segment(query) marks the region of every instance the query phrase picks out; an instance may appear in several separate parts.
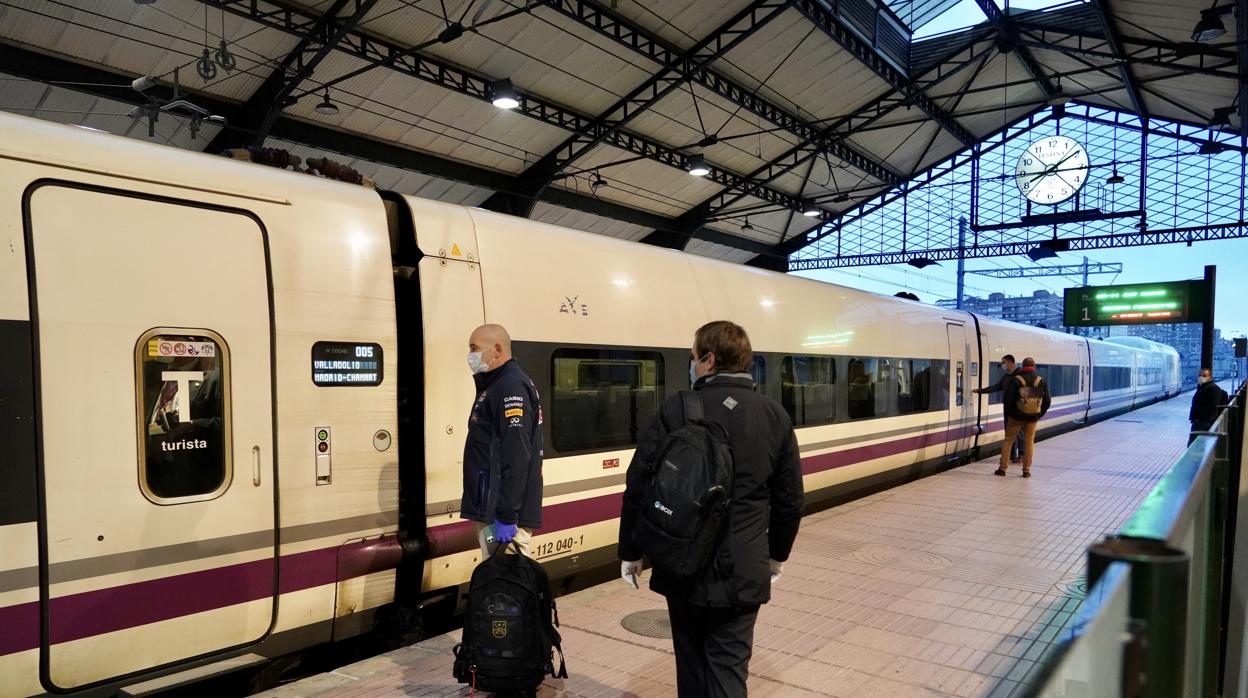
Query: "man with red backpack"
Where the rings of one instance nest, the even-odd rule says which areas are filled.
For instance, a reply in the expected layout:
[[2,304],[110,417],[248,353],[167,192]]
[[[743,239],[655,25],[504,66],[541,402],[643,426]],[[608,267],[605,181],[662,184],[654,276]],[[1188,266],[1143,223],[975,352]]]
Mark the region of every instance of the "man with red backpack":
[[[1034,451],[1034,439],[1038,422],[1050,408],[1051,396],[1047,383],[1036,373],[1035,360],[1031,357],[1025,357],[1018,373],[1010,377],[1005,386],[1003,403],[1006,419],[1005,443],[1011,443],[1021,431],[1024,435],[1023,462],[1023,478],[1030,478]],[[993,474],[1005,477],[1009,462],[1008,449],[1003,448],[998,469]]]

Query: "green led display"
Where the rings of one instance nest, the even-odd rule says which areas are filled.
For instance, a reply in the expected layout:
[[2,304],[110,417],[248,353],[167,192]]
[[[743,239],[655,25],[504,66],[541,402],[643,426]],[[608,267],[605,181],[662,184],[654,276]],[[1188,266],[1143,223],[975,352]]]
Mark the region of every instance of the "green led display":
[[1202,322],[1208,314],[1209,302],[1205,282],[1200,280],[1117,286],[1069,288],[1065,290],[1064,323],[1067,327],[1168,323]]

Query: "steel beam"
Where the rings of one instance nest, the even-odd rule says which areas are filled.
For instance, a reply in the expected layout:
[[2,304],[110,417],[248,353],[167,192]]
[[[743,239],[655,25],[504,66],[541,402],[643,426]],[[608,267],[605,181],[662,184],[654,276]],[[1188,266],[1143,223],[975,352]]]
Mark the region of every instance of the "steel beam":
[[[937,261],[958,259],[959,253],[966,258],[984,258],[1024,254],[1044,240],[1025,242],[983,244],[969,248],[943,248],[890,253],[791,260],[787,270],[791,271],[899,264],[921,257]],[[1063,242],[1070,242],[1070,251],[1089,250],[1233,239],[1248,237],[1248,223],[1234,222],[1227,224],[1186,228],[1175,228],[1101,236],[1062,238]]]
[[[1119,35],[1119,39],[1125,47],[1134,47],[1132,52],[1139,52],[1145,49],[1169,54],[1180,51],[1188,55],[1194,55],[1233,59],[1235,55],[1233,50],[1192,42],[1175,42],[1159,38]],[[1042,43],[1049,43],[1076,38],[1105,42],[1106,38],[1103,34],[1077,28],[1052,26],[1030,23],[1024,18],[1013,22],[1016,29],[1023,34],[1027,34],[1040,39]]]
[[594,119],[585,128],[574,131],[571,136],[520,174],[520,195],[496,193],[482,205],[486,208],[527,217],[538,195],[571,165],[607,142],[609,137],[686,83],[691,73],[707,66],[743,41],[787,9],[792,0],[753,0],[750,4],[710,33],[672,65],[666,65]]
[[[693,68],[686,77],[690,81],[794,135],[804,143],[815,144],[844,162],[881,182],[892,183],[900,180],[900,174],[843,140],[826,138],[824,127],[813,124],[760,96],[757,89],[751,90],[718,72],[708,65]],[[540,0],[544,5],[598,34],[664,67],[681,70],[690,65],[689,58],[682,49],[643,27],[603,7],[593,0]]]
[[[490,87],[493,79],[356,29],[346,32],[334,49],[374,65],[398,72],[485,102],[491,102]],[[202,3],[302,39],[312,35],[319,16],[310,13],[307,9],[283,0],[252,0],[196,0]],[[589,132],[595,119],[531,94],[520,93],[520,105],[515,111],[535,120],[575,133]],[[679,150],[650,138],[616,128],[604,137],[603,143],[677,169],[687,169],[688,156]],[[780,207],[797,208],[801,203],[798,198],[770,187],[761,187],[755,195]],[[708,162],[711,171],[707,178],[725,187],[741,185],[743,177]]]
[[1242,138],[1248,138],[1248,0],[1235,0],[1235,16],[1237,44],[1236,50],[1238,65],[1238,87],[1237,106],[1240,122],[1239,132]]
[[[316,68],[333,50],[346,33],[354,29],[379,0],[336,0],[313,27],[285,57],[238,111],[233,125],[238,129],[222,129],[206,148],[204,152],[218,152],[227,148],[262,145],[267,134],[289,102],[294,91],[313,74]],[[349,15],[339,18],[339,14],[351,4],[355,5]]]
[[1044,73],[1040,66],[1031,55],[1029,50],[1020,43],[1018,30],[1013,23],[997,5],[995,0],[975,0],[977,5],[995,28],[1002,39],[1003,45],[1015,52],[1021,64],[1046,97],[1050,98],[1056,95],[1057,91],[1055,87]]
[[845,23],[820,0],[795,0],[795,6],[811,22],[906,98],[907,102],[920,109],[967,148],[979,140],[933,100],[925,95],[911,78],[887,60],[871,45],[862,39],[857,32]]
[[[1109,4],[1109,0],[1090,0],[1090,4],[1095,11],[1105,32],[1106,38],[1114,55],[1119,59],[1124,61],[1128,58],[1115,23],[1115,19]],[[1119,74],[1133,109],[1146,122],[1149,118],[1149,112],[1139,90],[1134,72],[1128,63],[1123,62],[1118,65]]]
[[[435,156],[392,143],[355,135],[280,115],[273,124],[270,137],[302,144],[313,148],[488,189],[506,189],[515,183],[514,177],[508,174]],[[133,106],[141,106],[147,102],[128,85],[137,76],[68,60],[0,42],[0,63],[8,74],[43,83],[57,83],[66,89]],[[560,189],[548,188],[541,197],[544,202],[643,226],[669,230],[680,228],[676,219]],[[698,232],[698,238],[772,258],[783,258],[775,246],[709,228]],[[183,96],[213,113],[232,119],[241,106],[211,95],[183,90]],[[173,91],[161,85],[147,92],[158,99],[172,99]]]
[[1000,268],[972,270],[966,269],[966,273],[981,275],[997,278],[1026,278],[1064,276],[1091,274],[1121,273],[1123,269],[1122,263],[1110,263],[1092,262],[1087,264]]

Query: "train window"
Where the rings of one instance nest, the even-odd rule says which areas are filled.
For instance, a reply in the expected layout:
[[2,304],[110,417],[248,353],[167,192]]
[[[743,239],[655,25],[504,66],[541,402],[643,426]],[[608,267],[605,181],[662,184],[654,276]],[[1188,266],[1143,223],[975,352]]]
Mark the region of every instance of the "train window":
[[1101,366],[1093,368],[1093,391],[1095,392],[1127,388],[1131,387],[1131,369],[1127,367],[1114,367]]
[[139,439],[139,484],[144,495],[154,503],[169,504],[214,498],[228,487],[231,474],[229,361],[228,348],[219,336],[203,330],[190,334],[174,334],[154,330],[144,335],[136,345],[137,398]]
[[1057,397],[1076,394],[1080,392],[1079,388],[1080,378],[1079,373],[1080,367],[1071,365],[1054,365],[1038,364],[1036,368],[1037,374],[1041,376],[1048,385],[1052,397]]
[[822,356],[785,356],[782,361],[781,372],[781,403],[789,414],[794,426],[808,426],[831,423],[835,418],[835,364],[832,357]]
[[[892,362],[886,359],[850,357],[847,364],[848,417],[852,420],[887,416],[887,391],[882,387],[887,384]],[[881,384],[879,391],[876,384]]]
[[898,412],[902,414],[924,412],[934,408],[943,409],[944,405],[933,401],[933,386],[939,381],[944,380],[939,367],[933,367],[933,361],[924,359],[898,359],[897,364],[897,380]]
[[645,429],[661,406],[664,393],[664,362],[661,353],[652,351],[577,349],[564,348],[555,350],[552,357],[551,434],[554,448],[561,454],[630,447],[636,444],[640,432]]

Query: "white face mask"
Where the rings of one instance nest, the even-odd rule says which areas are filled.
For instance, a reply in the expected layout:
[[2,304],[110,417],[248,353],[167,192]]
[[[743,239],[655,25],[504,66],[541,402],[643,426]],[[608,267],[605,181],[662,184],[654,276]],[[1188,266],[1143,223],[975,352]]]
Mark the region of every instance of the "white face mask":
[[468,365],[474,374],[482,373],[488,371],[488,363],[483,360],[483,352],[469,352],[467,355],[467,361]]
[[1205,376],[1201,376],[1199,377],[1198,378],[1198,384],[1204,384],[1209,382],[1210,378]]

